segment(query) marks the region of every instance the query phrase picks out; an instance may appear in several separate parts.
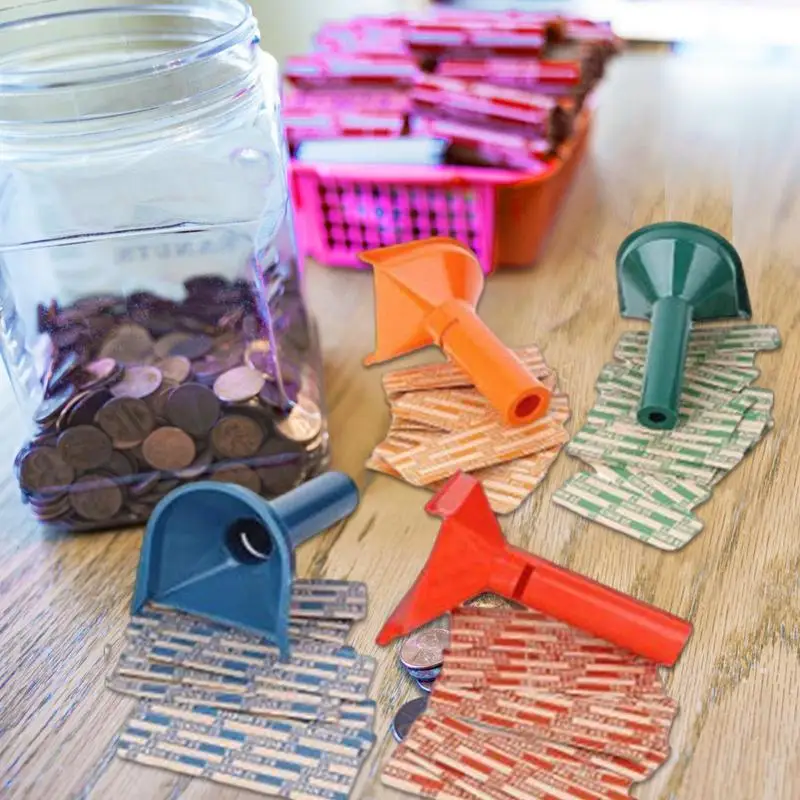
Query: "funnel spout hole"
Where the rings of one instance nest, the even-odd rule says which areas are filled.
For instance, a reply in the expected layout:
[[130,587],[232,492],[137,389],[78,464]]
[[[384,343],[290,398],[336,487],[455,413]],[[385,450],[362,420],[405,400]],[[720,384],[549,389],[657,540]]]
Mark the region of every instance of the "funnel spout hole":
[[229,525],[225,535],[227,548],[236,560],[243,564],[253,564],[262,563],[271,557],[273,547],[271,534],[261,522],[255,519],[242,518],[236,520]]

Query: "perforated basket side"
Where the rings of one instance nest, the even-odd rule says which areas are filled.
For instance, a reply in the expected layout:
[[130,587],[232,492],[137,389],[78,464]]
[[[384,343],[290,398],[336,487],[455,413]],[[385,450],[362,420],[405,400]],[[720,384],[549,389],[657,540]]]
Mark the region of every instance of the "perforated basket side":
[[419,167],[403,171],[416,173],[404,180],[395,173],[390,176],[377,172],[367,178],[362,171],[313,168],[305,164],[294,164],[293,169],[293,188],[299,223],[303,229],[302,241],[308,255],[327,265],[357,268],[365,268],[357,254],[366,250],[436,236],[453,237],[475,251],[486,273],[491,271],[494,255],[495,187],[489,184],[467,183],[451,170],[433,170]]

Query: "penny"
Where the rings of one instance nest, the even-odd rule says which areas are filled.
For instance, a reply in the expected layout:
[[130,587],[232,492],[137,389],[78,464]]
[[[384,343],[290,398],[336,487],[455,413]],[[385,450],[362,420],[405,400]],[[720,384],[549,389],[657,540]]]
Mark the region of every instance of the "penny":
[[131,323],[126,323],[115,328],[100,348],[99,354],[100,358],[112,358],[126,365],[130,364],[134,365],[143,363],[153,352],[154,343],[148,331],[140,325]]
[[84,372],[87,373],[88,380],[83,382],[82,388],[89,388],[100,384],[104,384],[111,379],[118,370],[118,363],[112,358],[102,358],[88,364],[83,367]]
[[155,425],[154,415],[147,403],[140,399],[125,397],[121,397],[110,400],[98,411],[95,420],[102,430],[111,438],[114,448],[121,450],[131,449],[142,443],[147,436],[151,433]]
[[87,475],[80,478],[73,484],[69,498],[72,507],[77,514],[84,519],[94,521],[106,521],[114,517],[121,508],[123,503],[123,494],[120,488],[109,478],[93,475]]
[[156,342],[153,348],[154,355],[161,359],[168,357],[172,348],[182,342],[189,340],[191,336],[184,332],[173,332],[159,338]]
[[410,635],[402,645],[399,656],[402,664],[409,670],[422,671],[431,670],[442,666],[444,651],[449,646],[450,634],[447,628],[431,628]]
[[245,364],[251,368],[261,373],[266,377],[275,376],[277,371],[275,360],[275,356],[268,340],[256,340],[248,343],[245,351],[244,358]]
[[163,377],[159,369],[153,366],[131,366],[126,368],[121,380],[111,387],[110,391],[115,397],[142,398],[150,396],[160,387]]
[[213,339],[206,335],[199,334],[175,343],[169,350],[169,356],[182,356],[192,360],[197,359],[207,354],[213,348]]
[[184,469],[194,461],[196,453],[195,444],[187,433],[177,427],[162,427],[152,432],[145,440],[142,446],[142,454],[149,465],[155,469],[168,471]]
[[322,415],[316,404],[305,396],[301,394],[286,418],[276,423],[275,427],[278,433],[292,441],[303,443],[311,441],[318,436],[322,428]]
[[260,373],[247,366],[239,366],[224,373],[214,382],[214,392],[221,401],[233,403],[243,402],[257,396],[266,381]]
[[259,476],[264,491],[273,496],[278,496],[291,490],[302,480],[305,469],[305,453],[303,447],[295,443],[272,438],[263,445],[252,462]]
[[258,494],[261,490],[261,482],[257,473],[251,469],[245,466],[226,466],[214,471],[211,477],[212,481],[222,482],[236,484],[248,489]]
[[284,409],[296,403],[299,396],[299,385],[289,382],[283,382],[283,392],[278,384],[270,381],[267,381],[259,393],[259,399],[264,403],[278,409]]
[[115,450],[111,455],[109,459],[104,466],[106,470],[119,477],[129,477],[134,475],[138,470],[138,465],[126,453]]
[[98,411],[113,398],[107,388],[98,388],[83,393],[69,409],[65,408],[59,421],[59,425],[62,429],[80,425],[88,425],[92,424]]
[[129,489],[131,496],[137,497],[146,494],[155,487],[158,483],[160,476],[158,472],[154,472],[145,476],[131,485]]
[[68,386],[53,396],[45,399],[40,403],[33,415],[34,422],[38,425],[45,425],[57,419],[68,403],[75,395],[76,389],[72,386]]
[[41,521],[46,522],[51,522],[65,517],[71,511],[71,505],[69,496],[66,495],[49,504],[41,505],[32,505],[35,516]]
[[192,366],[192,370],[196,379],[202,383],[211,384],[221,375],[236,364],[232,364],[225,360],[219,360],[214,355],[210,355],[205,358],[194,362]]
[[161,373],[164,378],[179,384],[183,383],[189,376],[192,370],[192,366],[191,362],[187,357],[180,355],[170,356],[157,362],[155,366]]
[[20,461],[19,478],[21,487],[25,492],[38,493],[64,487],[71,483],[75,476],[75,470],[61,456],[57,449],[53,447],[36,447],[24,454]]
[[174,473],[180,478],[190,480],[196,478],[205,473],[209,468],[213,460],[213,451],[209,448],[202,453],[187,467]]
[[256,455],[263,441],[263,430],[257,421],[247,416],[237,414],[222,417],[214,427],[211,433],[211,444],[214,451],[220,458],[240,459]]
[[428,697],[422,697],[416,698],[406,703],[399,709],[392,722],[392,733],[394,737],[398,742],[402,742],[407,736],[416,719],[422,715],[427,707]]
[[57,448],[63,460],[76,470],[81,471],[95,469],[106,463],[112,454],[112,443],[108,436],[101,430],[90,425],[80,425],[68,429],[59,436]]
[[220,411],[220,403],[214,392],[201,384],[189,383],[180,386],[173,390],[165,404],[165,413],[168,420],[172,423],[193,436],[200,437],[208,434],[218,419]]
[[75,352],[70,352],[58,362],[53,362],[53,370],[44,382],[45,390],[45,394],[51,394],[63,387],[66,380],[76,369],[80,365],[80,360],[78,356]]

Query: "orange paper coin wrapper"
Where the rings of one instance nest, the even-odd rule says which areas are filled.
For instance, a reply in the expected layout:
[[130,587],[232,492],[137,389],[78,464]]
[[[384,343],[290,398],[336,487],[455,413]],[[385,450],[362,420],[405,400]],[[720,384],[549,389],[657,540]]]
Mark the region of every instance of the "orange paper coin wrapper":
[[547,413],[551,391],[530,374],[518,357],[496,337],[477,315],[475,308],[484,287],[483,273],[475,253],[454,239],[436,237],[429,239],[372,250],[361,254],[361,259],[373,267],[376,303],[376,351],[364,361],[366,365],[382,362],[432,344],[439,346],[447,356],[470,376],[476,387],[499,413],[505,425],[520,425],[534,421]]

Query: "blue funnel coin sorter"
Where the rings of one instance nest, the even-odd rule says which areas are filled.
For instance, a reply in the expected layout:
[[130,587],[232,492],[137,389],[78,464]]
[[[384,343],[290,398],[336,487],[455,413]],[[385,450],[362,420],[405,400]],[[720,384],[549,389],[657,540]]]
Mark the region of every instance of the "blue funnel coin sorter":
[[353,513],[358,504],[358,490],[353,480],[341,472],[328,472],[269,502],[239,485],[200,481],[177,489],[165,497],[153,511],[145,531],[131,611],[136,614],[150,601],[257,633],[276,644],[284,658],[290,653],[288,632],[295,547]]

